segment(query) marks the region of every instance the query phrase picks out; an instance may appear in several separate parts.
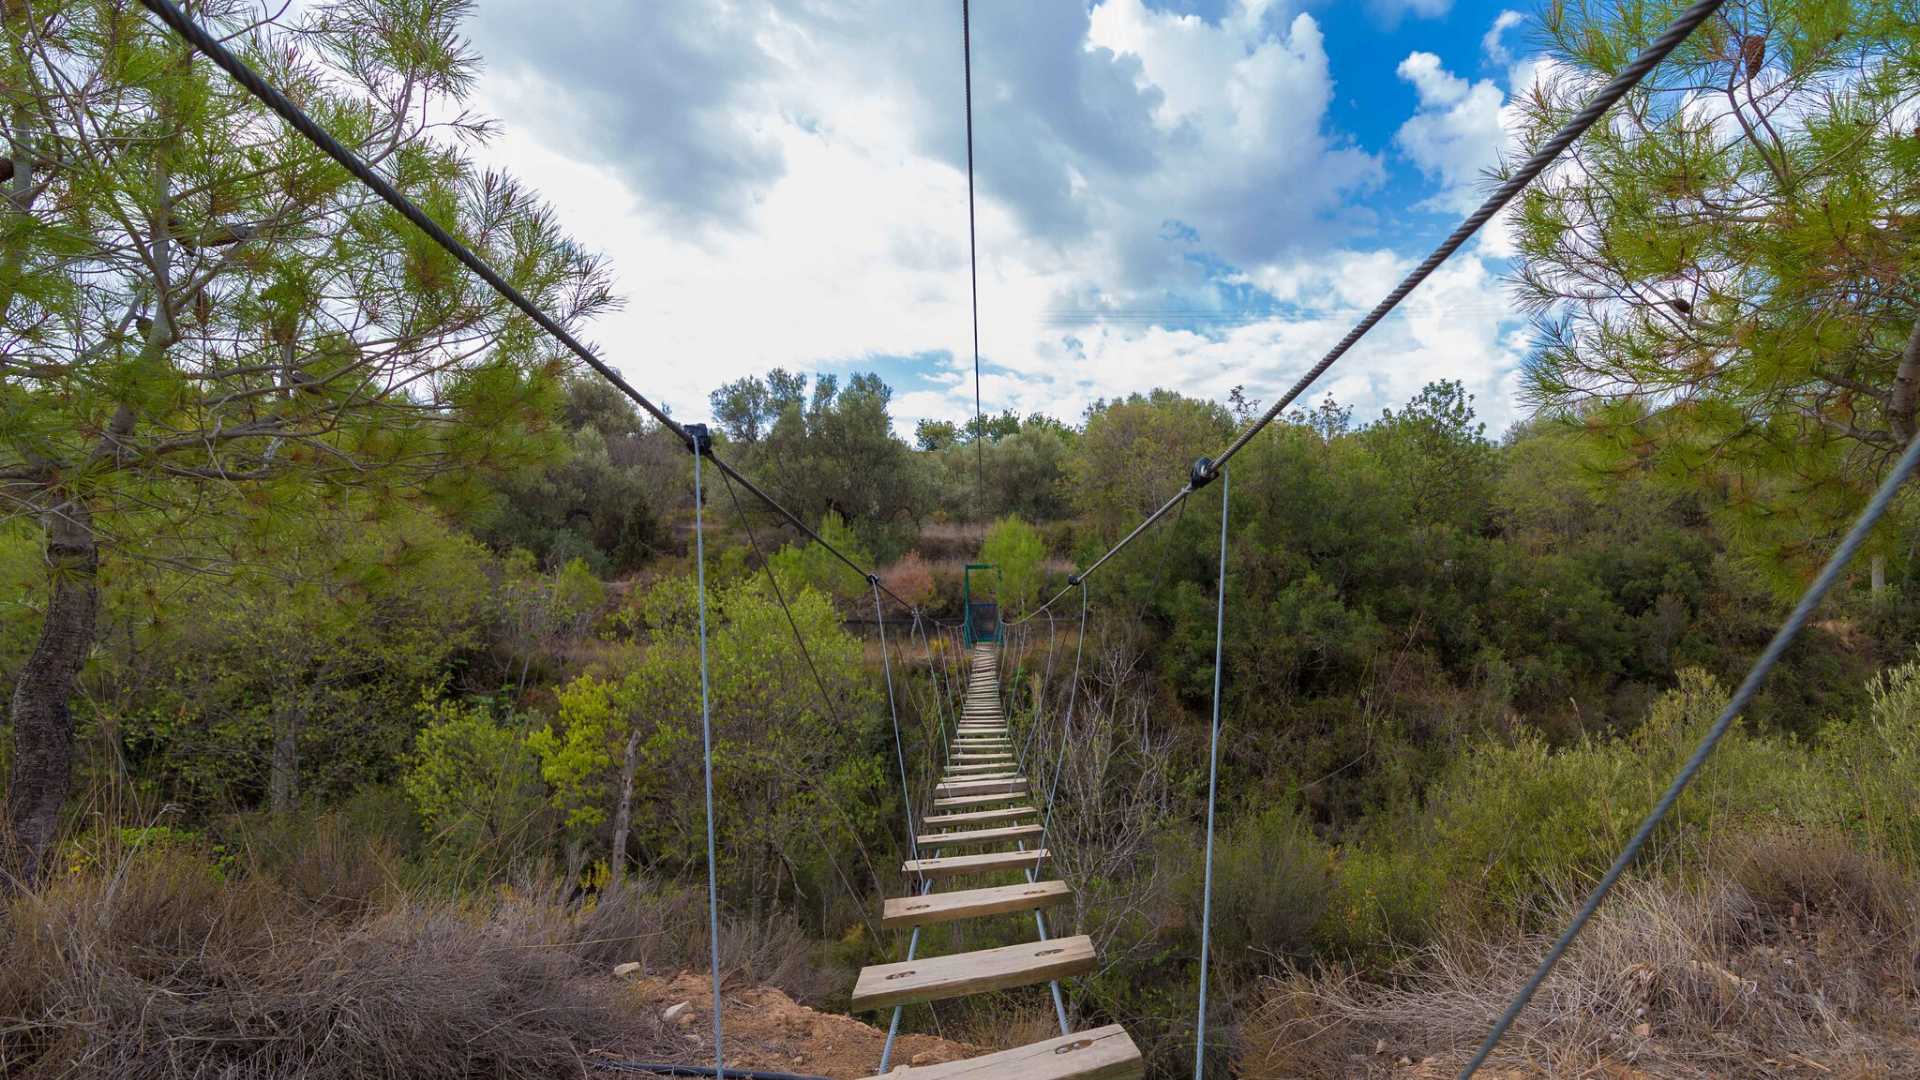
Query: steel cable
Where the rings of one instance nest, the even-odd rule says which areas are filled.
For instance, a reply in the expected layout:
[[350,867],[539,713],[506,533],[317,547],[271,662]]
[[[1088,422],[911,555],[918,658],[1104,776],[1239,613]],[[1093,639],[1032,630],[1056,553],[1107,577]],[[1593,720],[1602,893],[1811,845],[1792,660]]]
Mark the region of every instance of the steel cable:
[[[1346,334],[1280,398],[1215,457],[1197,462],[1190,482],[1091,565],[1069,578],[1069,586],[1047,601],[1048,606],[1065,595],[1077,578],[1088,576],[1161,518],[1172,505],[1214,478],[1227,462],[1284,410],[1520,192],[1644,78],[1725,2],[1721,0],[1700,0],[1685,11],[1629,64],[1610,80],[1575,115],[1498,186],[1454,231]],[[1018,622],[1030,618],[1038,611],[1024,614]]]
[[[705,452],[715,466],[747,487],[753,494],[863,578],[872,578],[872,572],[863,568],[704,445],[704,428],[679,425],[531,300],[376,171],[187,16],[169,0],[140,0],[141,4],[306,138],[513,305],[696,453]],[[886,593],[904,608],[913,607],[882,585]]]
[[1635,861],[1652,834],[1689,785],[1823,599],[1920,462],[1920,437],[1916,437],[1873,495],[1872,499],[1766,647],[1706,734],[1567,927],[1496,1022],[1459,1077],[1468,1080],[1481,1067],[1625,871]]
[[1194,1072],[1194,1080],[1203,1080],[1209,978],[1210,936],[1221,713],[1221,690],[1227,574],[1229,499],[1230,479],[1227,470],[1221,469],[1221,517],[1216,614],[1216,635],[1212,692],[1212,715],[1205,843],[1203,897]]

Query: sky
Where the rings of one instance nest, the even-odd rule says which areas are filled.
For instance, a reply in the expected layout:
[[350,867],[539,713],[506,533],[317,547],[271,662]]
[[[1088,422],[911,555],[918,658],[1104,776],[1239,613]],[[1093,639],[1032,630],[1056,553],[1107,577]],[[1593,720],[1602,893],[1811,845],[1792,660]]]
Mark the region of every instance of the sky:
[[[1039,412],[1077,423],[1092,402],[1163,387],[1222,402],[1234,386],[1263,403],[1280,395],[1475,204],[1514,124],[1508,100],[1535,78],[1531,21],[1506,0],[978,0],[971,11],[981,399],[986,411]],[[812,373],[878,371],[893,388],[896,429],[908,436],[919,418],[964,419],[974,408],[964,93],[959,4],[948,0],[646,0],[642,3],[482,0],[469,30],[484,63],[473,104],[504,127],[476,156],[523,178],[549,200],[576,239],[607,257],[626,306],[585,328],[605,359],[683,422],[709,418],[708,393],[723,382],[776,367]],[[1462,380],[1492,434],[1523,417],[1515,379],[1529,336],[1508,298],[1505,232],[1493,227],[1473,242],[1308,392],[1309,404],[1330,395],[1366,419],[1440,378]]]

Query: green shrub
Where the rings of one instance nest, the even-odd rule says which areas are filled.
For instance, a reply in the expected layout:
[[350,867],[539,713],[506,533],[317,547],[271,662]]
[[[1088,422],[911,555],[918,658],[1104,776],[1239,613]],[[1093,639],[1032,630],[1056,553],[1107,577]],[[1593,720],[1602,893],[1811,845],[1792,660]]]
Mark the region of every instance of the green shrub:
[[[1677,688],[1656,702],[1641,727],[1623,736],[1588,736],[1566,748],[1550,748],[1539,735],[1524,729],[1508,742],[1485,742],[1462,754],[1428,793],[1422,826],[1382,828],[1344,857],[1328,934],[1355,952],[1378,942],[1419,943],[1435,917],[1462,920],[1529,913],[1556,894],[1588,887],[1608,867],[1724,707],[1726,696],[1710,675],[1686,670]],[[1779,828],[1835,830],[1857,815],[1854,781],[1825,758],[1782,736],[1762,736],[1735,724],[1653,839],[1643,859],[1679,862],[1718,837]],[[1898,758],[1872,723],[1872,749],[1853,748],[1852,757],[1876,763]],[[1908,693],[1906,682],[1887,682],[1887,710]],[[1887,822],[1897,818],[1893,796],[1883,796]],[[1898,769],[1887,769],[1887,789],[1891,791]]]
[[[1222,813],[1223,822],[1216,839],[1213,874],[1212,958],[1215,970],[1231,978],[1269,973],[1283,960],[1303,959],[1313,952],[1316,929],[1327,911],[1333,894],[1331,853],[1294,809],[1277,807],[1234,820]],[[1182,909],[1198,914],[1202,907],[1203,867],[1197,858],[1182,882]]]

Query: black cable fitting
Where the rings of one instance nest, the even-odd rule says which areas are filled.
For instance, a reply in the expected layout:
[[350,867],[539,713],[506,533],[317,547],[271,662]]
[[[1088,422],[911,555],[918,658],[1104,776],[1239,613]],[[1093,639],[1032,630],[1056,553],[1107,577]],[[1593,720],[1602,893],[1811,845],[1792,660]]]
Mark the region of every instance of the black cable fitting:
[[876,573],[868,573],[866,577],[869,584],[877,587],[880,585],[880,581]]
[[1070,574],[1067,579],[1067,582],[1070,587],[1080,585],[1083,576],[1076,574]]
[[1218,474],[1213,468],[1212,459],[1203,456],[1195,460],[1191,468],[1189,478],[1189,490],[1196,491],[1206,486],[1214,480]]
[[687,424],[682,427],[687,439],[688,450],[699,456],[708,457],[712,456],[712,442],[710,432],[707,426],[703,424]]

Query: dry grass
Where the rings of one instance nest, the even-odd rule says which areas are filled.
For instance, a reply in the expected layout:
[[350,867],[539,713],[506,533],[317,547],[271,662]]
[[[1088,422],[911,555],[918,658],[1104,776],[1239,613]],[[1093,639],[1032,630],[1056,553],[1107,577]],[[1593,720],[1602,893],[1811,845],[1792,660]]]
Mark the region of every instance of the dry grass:
[[[1632,1075],[1667,1077],[1850,1075],[1920,1076],[1919,936],[1912,884],[1843,845],[1798,836],[1766,838],[1726,853],[1709,881],[1689,887],[1645,880],[1622,883],[1506,1038],[1495,1063],[1524,1075],[1611,1075],[1600,1070],[1629,1066]],[[1503,941],[1457,938],[1430,948],[1392,985],[1370,984],[1348,975],[1297,975],[1277,982],[1246,1028],[1241,1071],[1248,1077],[1350,1076],[1393,1072],[1403,1060],[1428,1063],[1437,1076],[1463,1062],[1548,946],[1544,936],[1509,936]],[[1545,920],[1561,926],[1579,898],[1571,897]]]
[[574,930],[555,907],[505,897],[480,905],[411,897],[366,878],[375,855],[336,848],[298,855],[287,878],[252,876],[229,882],[193,851],[166,849],[135,854],[7,901],[0,930],[0,1074],[9,1077],[220,1078],[371,1078],[427,1075],[548,1078],[582,1074],[581,1053],[615,1035],[620,1019],[600,1001],[569,942]]
[[[576,921],[576,953],[591,964],[608,966],[637,961],[647,975],[668,975],[680,971],[707,971],[710,963],[709,928],[706,895],[702,890],[640,882],[606,894]],[[775,915],[759,919],[730,917],[723,913],[720,938],[723,985],[775,987],[801,1003],[818,1004],[846,991],[841,979],[812,962],[812,945],[795,922]]]

